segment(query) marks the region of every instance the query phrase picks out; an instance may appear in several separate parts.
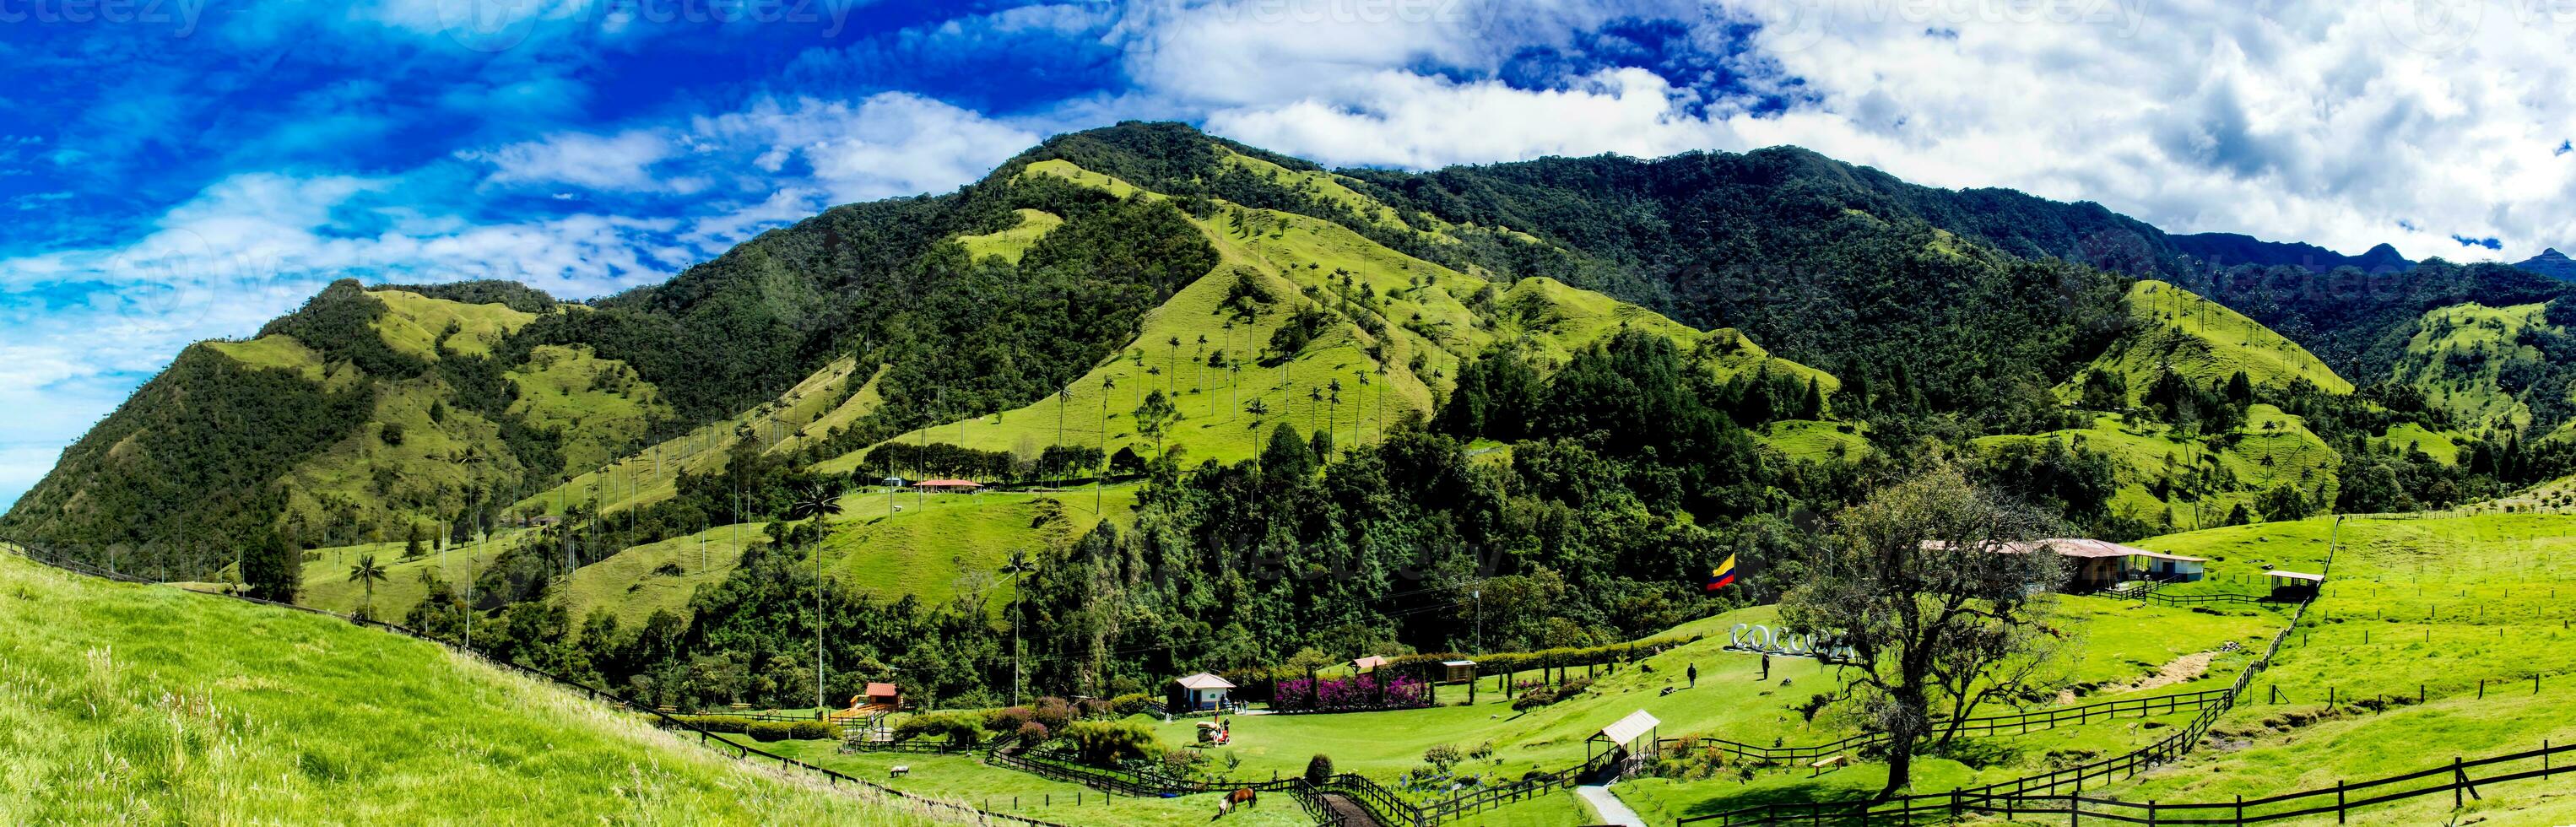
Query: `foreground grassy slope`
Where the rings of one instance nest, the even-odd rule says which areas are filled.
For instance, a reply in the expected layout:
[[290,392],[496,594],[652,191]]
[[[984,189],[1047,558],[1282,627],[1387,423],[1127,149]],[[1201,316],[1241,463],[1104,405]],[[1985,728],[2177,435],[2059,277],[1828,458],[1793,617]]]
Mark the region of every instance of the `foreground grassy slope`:
[[2087,373],[2114,373],[2124,379],[2133,405],[2163,371],[2169,369],[2203,389],[2226,381],[2240,369],[2258,386],[2279,386],[2301,378],[2333,393],[2351,393],[2355,387],[2303,347],[2229,308],[2164,282],[2144,279],[2132,286],[2128,297],[2133,328],[2058,391],[2061,398],[2073,400]]
[[[2257,678],[2246,704],[2228,715],[2214,732],[2219,746],[2142,777],[2133,787],[2109,792],[2131,799],[2224,801],[2428,769],[2451,759],[2526,751],[2576,738],[2576,634],[2564,628],[2576,615],[2567,598],[2576,588],[2576,517],[2550,514],[2487,514],[2413,519],[2320,519],[2174,535],[2144,542],[2151,548],[2213,558],[2212,569],[2238,580],[2199,588],[2245,592],[2259,587],[2262,566],[2320,572],[2329,536],[2339,544],[2330,580],[2301,633],[2292,636],[2273,668]],[[2519,824],[2564,823],[2576,815],[2576,801],[2555,793],[2562,783],[2529,781],[2488,787],[2460,818]],[[2360,814],[2353,823],[2418,824],[2450,821],[2451,796],[2443,794]]]
[[557,822],[918,824],[922,819],[733,762],[599,706],[429,644],[313,616],[161,588],[92,581],[0,553],[0,754],[0,822],[309,823]]

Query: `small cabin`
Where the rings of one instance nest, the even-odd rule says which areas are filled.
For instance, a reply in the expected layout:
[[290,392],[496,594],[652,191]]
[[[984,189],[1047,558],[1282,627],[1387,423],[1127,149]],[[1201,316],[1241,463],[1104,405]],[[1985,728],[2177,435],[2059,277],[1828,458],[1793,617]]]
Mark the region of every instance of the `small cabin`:
[[2316,597],[2325,579],[2325,575],[2277,570],[2265,572],[2272,586],[2268,600],[2283,602],[2302,602]]
[[861,697],[866,704],[894,707],[901,707],[901,697],[898,687],[890,682],[871,682],[866,684]]
[[932,493],[973,493],[984,486],[980,483],[959,479],[934,479],[914,483],[914,487],[920,491]]
[[2131,571],[2135,579],[2151,580],[2163,582],[2196,582],[2204,579],[2206,559],[2186,556],[2144,551],[2131,555]]
[[1443,682],[1448,683],[1466,683],[1474,681],[1477,676],[1477,670],[1475,660],[1443,660]]
[[1167,689],[1167,707],[1173,710],[1194,712],[1218,709],[1227,705],[1229,693],[1236,688],[1234,684],[1210,673],[1203,672],[1176,679],[1170,683]]
[[1355,674],[1369,674],[1382,667],[1386,666],[1389,662],[1387,657],[1372,655],[1352,660],[1350,664]]

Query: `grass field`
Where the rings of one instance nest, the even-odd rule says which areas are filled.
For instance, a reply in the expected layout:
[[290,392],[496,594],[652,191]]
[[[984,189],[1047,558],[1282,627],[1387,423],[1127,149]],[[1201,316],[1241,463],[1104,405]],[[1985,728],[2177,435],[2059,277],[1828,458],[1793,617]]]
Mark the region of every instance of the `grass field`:
[[1016,211],[1019,223],[1009,228],[989,234],[958,237],[958,241],[965,246],[970,257],[980,260],[989,256],[997,256],[1016,263],[1037,239],[1064,222],[1062,218],[1046,211],[1024,208]]
[[[1194,827],[1212,822],[1221,793],[1208,793],[1169,798],[1110,795],[1095,789],[986,764],[976,756],[889,752],[842,753],[836,741],[783,741],[768,747],[771,751],[887,785],[904,792],[969,803],[986,810],[1077,827]],[[1256,807],[1240,810],[1219,822],[1230,827],[1301,827],[1312,823],[1293,796],[1284,793],[1263,796]],[[890,777],[891,766],[909,767],[903,778]]]
[[705,824],[825,823],[920,824],[922,819],[731,761],[606,709],[429,644],[314,616],[163,588],[107,583],[47,569],[10,555],[0,560],[0,736],[0,823],[524,823],[579,821]]
[[429,552],[414,560],[401,560],[406,543],[394,542],[317,549],[310,552],[316,558],[304,564],[297,604],[343,613],[354,613],[366,603],[365,588],[347,578],[357,559],[372,553],[388,575],[374,590],[376,617],[397,621],[426,596],[427,588],[420,579],[424,573],[432,573],[461,591],[492,560],[522,538],[516,533],[497,534],[484,543],[453,544],[442,554],[434,541],[424,541]]
[[2371,438],[2372,445],[2391,447],[2399,451],[2419,450],[2434,459],[2446,464],[2457,464],[2459,450],[2458,441],[2467,437],[2454,432],[2429,430],[2418,424],[2409,422],[2390,426],[2381,436]]
[[580,472],[558,485],[516,501],[513,510],[533,514],[562,514],[567,505],[598,501],[607,513],[662,501],[674,495],[676,475],[682,471],[704,474],[722,470],[732,449],[748,441],[767,453],[793,450],[859,418],[882,402],[874,391],[878,368],[855,390],[847,386],[856,376],[856,361],[846,358],[827,364],[778,397],[734,416],[695,428],[688,433],[598,463],[567,465]]
[[[1510,711],[1510,694],[1496,690],[1499,676],[1485,677],[1471,706],[1462,687],[1441,687],[1438,706],[1419,710],[1321,715],[1240,716],[1232,718],[1233,744],[1207,750],[1214,760],[1238,759],[1249,774],[1298,773],[1313,754],[1329,754],[1341,771],[1361,772],[1387,783],[1422,764],[1425,749],[1444,742],[1465,749],[1491,743],[1492,758],[1463,765],[1458,772],[1514,778],[1531,769],[1554,771],[1587,759],[1586,738],[1613,721],[1641,708],[1663,721],[1658,731],[1665,739],[1696,734],[1755,744],[1810,744],[1834,741],[1858,731],[1831,712],[1810,724],[1795,708],[1837,686],[1832,671],[1807,658],[1774,657],[1770,681],[1759,680],[1759,656],[1725,650],[1728,629],[1737,622],[1768,623],[1777,613],[1769,607],[1755,607],[1688,624],[1667,634],[1701,634],[1704,638],[1600,677],[1589,694],[1523,714]],[[2152,695],[2203,688],[2205,684],[2131,686],[2183,656],[2214,651],[2230,640],[2250,645],[2266,638],[2284,622],[2274,613],[2209,614],[2096,598],[2068,598],[2066,627],[2079,631],[2064,674],[2093,691],[2065,703],[2088,703],[2131,695]],[[1994,742],[1971,755],[1985,773],[2006,776],[2045,760],[2049,750],[2122,750],[2154,730],[2137,718],[2092,727],[2024,736],[2028,742]],[[1160,736],[1175,747],[1194,743],[1195,724],[1182,721],[1158,726]],[[2208,673],[2230,678],[2250,654],[2222,656]],[[1700,670],[1695,688],[1684,679],[1690,665]],[[2010,712],[1996,705],[1976,714]]]
[[326,366],[320,356],[294,337],[283,334],[274,334],[245,341],[211,341],[203,344],[248,367],[292,371],[311,381],[319,382],[324,379]]
[[644,435],[648,418],[667,415],[669,409],[658,400],[658,392],[623,362],[599,358],[590,348],[543,345],[533,350],[528,363],[505,374],[520,394],[509,410],[525,418],[532,428],[562,428],[568,436],[563,449],[568,468],[586,468],[607,462]]
[[[2338,529],[2329,518],[2198,532],[2146,541],[2149,547],[2213,558],[2212,571],[2258,575],[2262,566],[2320,572],[2329,534],[2339,543],[2328,582],[2302,630],[2292,635],[2274,666],[2253,681],[2246,703],[2220,721],[2213,745],[2116,793],[2129,798],[2223,801],[2238,793],[2252,797],[2431,768],[2450,759],[2523,751],[2576,738],[2576,632],[2567,631],[2576,609],[2576,517],[2548,514],[2486,514],[2418,519],[2346,519]],[[2465,815],[2514,823],[2559,823],[2576,813],[2576,801],[2547,794],[2550,783],[2534,781],[2490,789]],[[2449,819],[2448,794],[2360,814],[2355,823],[2433,823]],[[2204,590],[2248,591],[2253,585],[2231,581]]]
[[699,533],[630,548],[576,570],[562,597],[570,617],[579,623],[595,608],[608,608],[625,629],[639,628],[654,611],[667,610],[687,618],[689,600],[700,586],[720,582],[732,573],[745,547],[767,543],[760,523],[716,527]]
[[944,602],[965,590],[989,589],[986,597],[997,607],[1015,593],[998,571],[1013,551],[1026,552],[1032,560],[1044,549],[1072,541],[1105,518],[1114,523],[1131,523],[1137,487],[1119,484],[1095,493],[1079,489],[1047,494],[1003,492],[935,495],[901,492],[891,497],[891,505],[903,509],[888,519],[890,502],[884,491],[854,493],[841,500],[845,510],[824,545],[826,573],[883,600],[910,594],[929,604]]
[[2128,296],[2133,329],[2058,391],[2061,399],[2074,400],[2086,373],[2108,371],[2124,377],[2133,405],[2167,368],[2205,389],[2227,380],[2240,369],[2257,385],[2279,386],[2301,377],[2332,393],[2349,394],[2355,386],[2297,344],[2233,310],[2165,282],[2144,279],[2133,286]]
[[1857,462],[1871,453],[1865,424],[1828,422],[1805,420],[1781,420],[1765,424],[1755,432],[1757,439],[1792,460],[1823,463],[1836,461]]

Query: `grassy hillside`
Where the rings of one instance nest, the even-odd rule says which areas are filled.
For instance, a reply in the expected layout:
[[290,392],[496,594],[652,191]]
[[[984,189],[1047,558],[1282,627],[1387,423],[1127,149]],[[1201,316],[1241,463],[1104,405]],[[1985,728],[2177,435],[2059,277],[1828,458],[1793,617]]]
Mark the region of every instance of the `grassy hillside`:
[[1053,493],[988,493],[968,495],[923,495],[917,492],[857,492],[841,500],[845,510],[824,546],[826,574],[888,601],[909,594],[926,603],[940,603],[967,591],[990,589],[987,600],[997,606],[1013,596],[1008,578],[999,572],[1015,551],[1034,559],[1045,548],[1069,542],[1104,520],[1118,525],[1131,522],[1138,490],[1133,486],[1113,486],[1098,492],[1079,489]]
[[488,823],[595,821],[687,823],[928,823],[918,818],[731,760],[586,701],[429,644],[318,617],[161,588],[91,581],[0,554],[0,637],[9,641],[0,668],[0,779],[0,820],[15,823],[423,823],[466,820]]
[[765,452],[793,451],[859,419],[881,402],[873,390],[882,368],[861,379],[854,359],[844,358],[833,361],[773,399],[731,417],[695,428],[681,435],[588,465],[569,466],[574,473],[562,484],[520,499],[512,509],[519,513],[561,515],[568,506],[597,501],[607,513],[658,502],[674,495],[676,475],[682,471],[708,475],[725,467],[729,453],[738,445],[750,444]]
[[502,533],[481,542],[455,543],[440,551],[432,533],[433,539],[424,543],[424,555],[405,560],[406,543],[400,539],[389,542],[316,549],[305,553],[297,604],[350,614],[366,605],[366,588],[348,578],[357,560],[371,554],[386,571],[386,579],[374,586],[375,616],[398,620],[429,593],[423,575],[432,575],[461,591],[504,551],[527,540],[525,533]]
[[2513,362],[2533,362],[2543,358],[2538,349],[2521,343],[2523,329],[2537,325],[2546,326],[2544,302],[2494,308],[2470,302],[2426,311],[2396,364],[2393,379],[2421,390],[2427,402],[2452,413],[2458,425],[2471,432],[2516,429],[2530,424],[2532,409],[2499,381]]
[[2010,444],[2052,440],[2108,454],[2116,464],[2119,487],[2110,504],[2113,512],[2182,531],[2222,524],[2236,504],[2245,504],[2260,517],[2252,501],[2261,493],[2283,486],[2295,486],[2314,501],[2333,502],[2343,459],[2296,417],[2264,403],[2249,406],[2247,424],[2222,439],[2204,435],[2187,438],[2165,423],[2131,421],[2119,414],[2096,414],[2093,427],[2031,435],[1980,437],[1975,444],[1990,451]]
[[1016,211],[1019,223],[1009,228],[989,234],[958,237],[958,241],[965,246],[970,256],[979,260],[989,256],[998,256],[1016,263],[1032,244],[1047,232],[1062,224],[1063,218],[1041,210],[1023,208]]
[[[1332,222],[1303,215],[1218,203],[1210,216],[1195,221],[1220,254],[1220,265],[1147,315],[1141,332],[1114,358],[1069,385],[1063,393],[1023,408],[927,428],[927,440],[1032,456],[1051,443],[1133,449],[1150,458],[1157,446],[1136,427],[1134,412],[1149,391],[1162,390],[1182,415],[1163,437],[1164,447],[1198,461],[1248,459],[1273,427],[1284,422],[1306,431],[1331,430],[1342,444],[1372,439],[1406,416],[1427,415],[1461,362],[1500,340],[1519,340],[1553,363],[1628,326],[1653,330],[1694,349],[1722,378],[1764,369],[1815,379],[1828,393],[1840,385],[1822,371],[1772,356],[1734,330],[1699,331],[1603,295],[1535,276],[1504,285],[1400,253]],[[1029,165],[1021,175],[1053,176],[1120,194],[1142,192],[1132,184],[1057,159]],[[1270,349],[1274,333],[1295,321],[1300,308],[1320,309],[1324,318],[1309,342],[1287,354]],[[856,454],[822,464],[820,470],[848,471],[859,464]],[[1327,176],[1300,184],[1329,194]],[[894,440],[911,444],[926,436],[918,430]]]
[[767,542],[762,530],[766,523],[716,527],[703,532],[630,548],[578,569],[558,598],[563,601],[571,618],[584,620],[594,609],[607,608],[625,629],[639,628],[656,611],[666,610],[686,618],[690,599],[700,586],[721,582],[732,573],[745,548]]
[[[2204,748],[2180,764],[2143,776],[2131,788],[2107,791],[2129,799],[2225,800],[2434,768],[2454,756],[2472,757],[2523,751],[2576,738],[2576,721],[2564,713],[2576,699],[2576,634],[2564,626],[2575,614],[2563,598],[2576,571],[2576,516],[2489,514],[2447,518],[2312,520],[2175,535],[2142,543],[2154,549],[2213,558],[2212,571],[2258,583],[2263,566],[2320,572],[2329,536],[2340,545],[2323,595],[2271,670],[2256,679],[2249,702],[2228,715],[2213,733],[2223,748]],[[2548,782],[2526,781],[2486,787],[2460,818],[2508,823],[2561,823],[2576,815],[2576,802],[2548,793]],[[2451,821],[2450,796],[2441,794],[2358,814],[2354,823],[2413,824]],[[2247,581],[2202,586],[2206,590],[2248,591]]]
[[2131,404],[2136,404],[2162,371],[2170,370],[2204,389],[2225,382],[2240,369],[2258,386],[2279,386],[2302,378],[2331,393],[2351,393],[2355,386],[2296,343],[2233,310],[2165,282],[2144,279],[2131,287],[2128,298],[2132,329],[2058,390],[2060,398],[2073,401],[2087,373],[2108,372],[2124,379]]

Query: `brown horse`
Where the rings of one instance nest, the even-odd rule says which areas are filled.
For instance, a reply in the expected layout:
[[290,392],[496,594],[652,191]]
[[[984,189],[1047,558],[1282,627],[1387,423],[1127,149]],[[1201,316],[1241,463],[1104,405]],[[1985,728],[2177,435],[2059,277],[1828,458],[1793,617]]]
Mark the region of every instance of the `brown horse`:
[[1247,787],[1238,789],[1228,794],[1228,803],[1249,807],[1257,804],[1258,797],[1256,791],[1251,788]]

